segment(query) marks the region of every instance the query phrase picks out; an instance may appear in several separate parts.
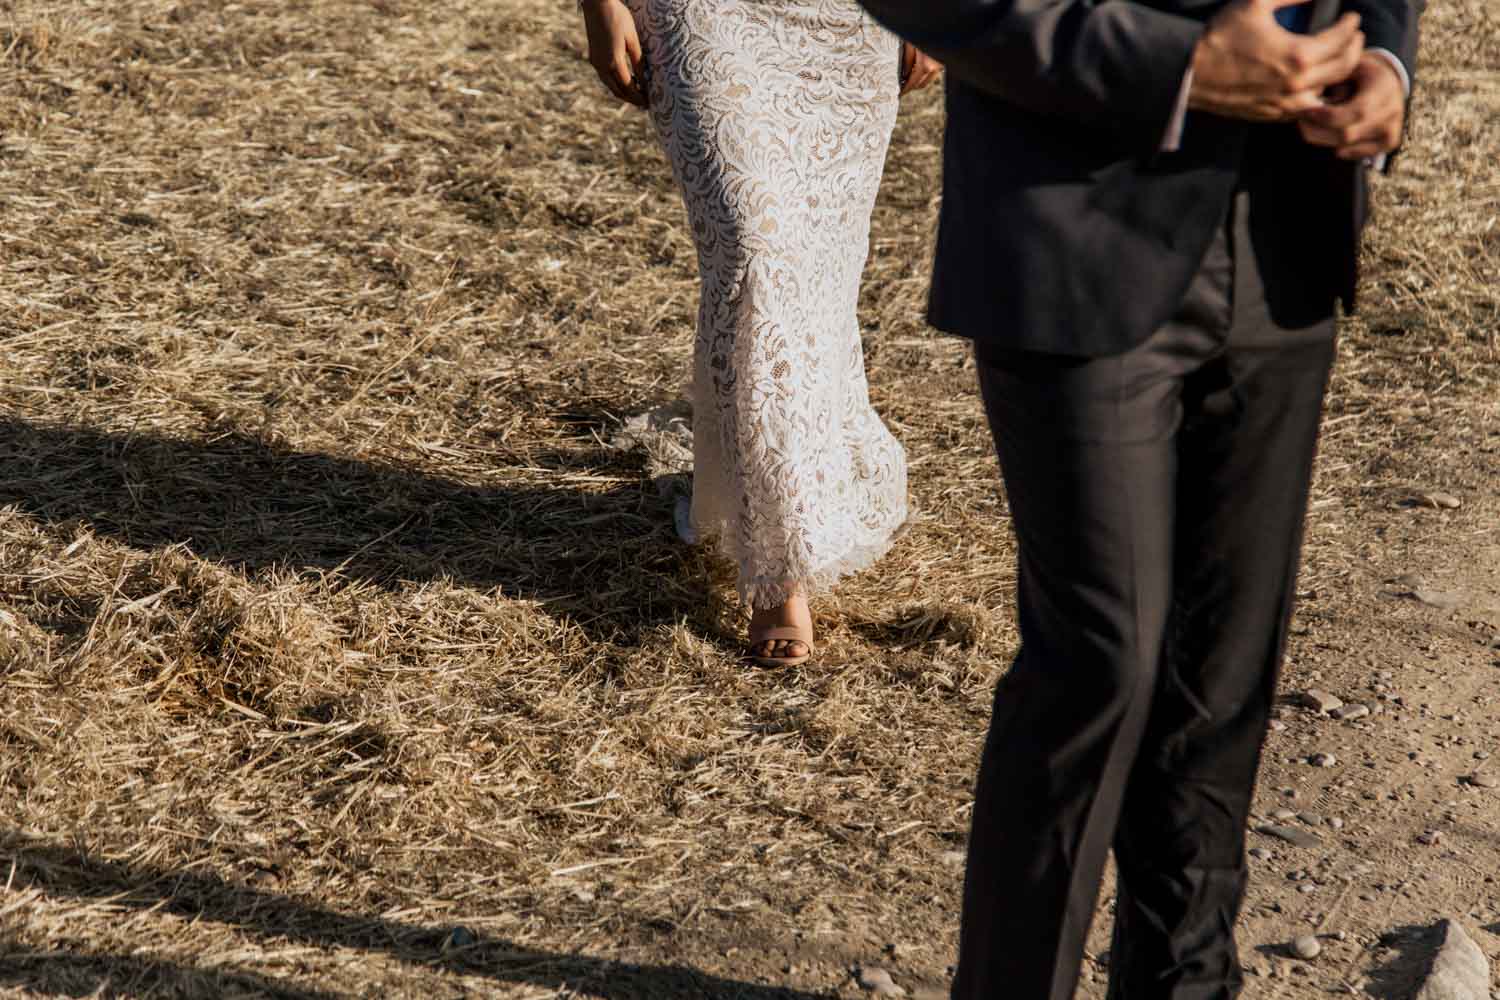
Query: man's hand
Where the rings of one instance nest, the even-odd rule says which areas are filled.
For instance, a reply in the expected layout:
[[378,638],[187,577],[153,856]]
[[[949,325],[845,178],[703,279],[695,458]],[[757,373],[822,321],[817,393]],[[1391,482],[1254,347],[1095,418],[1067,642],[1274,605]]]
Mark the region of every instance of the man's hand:
[[1358,14],[1347,13],[1329,28],[1312,36],[1289,32],[1275,21],[1275,10],[1296,4],[1300,0],[1236,0],[1211,19],[1193,54],[1189,107],[1228,117],[1257,121],[1286,121],[1323,104],[1323,89],[1348,79],[1355,71],[1365,47]]
[[1298,114],[1298,125],[1304,139],[1311,144],[1332,148],[1340,159],[1355,160],[1390,152],[1398,146],[1403,131],[1406,99],[1403,83],[1396,70],[1384,56],[1365,52],[1342,91],[1347,92],[1336,102]]

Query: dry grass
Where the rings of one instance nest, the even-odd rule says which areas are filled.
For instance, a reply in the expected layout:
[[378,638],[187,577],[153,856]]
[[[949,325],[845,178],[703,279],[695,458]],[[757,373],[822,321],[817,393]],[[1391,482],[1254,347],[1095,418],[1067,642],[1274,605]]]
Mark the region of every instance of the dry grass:
[[[673,540],[669,491],[641,454],[606,447],[618,418],[677,398],[686,376],[695,288],[691,245],[662,159],[641,118],[609,106],[585,70],[571,6],[536,1],[292,0],[219,4],[164,0],[15,0],[0,7],[0,880],[0,994],[197,996],[799,996],[754,983],[772,961],[746,952],[780,948],[804,992],[841,989],[842,964],[891,940],[929,950],[916,964],[940,976],[952,930],[972,771],[994,681],[1011,650],[1009,538],[965,350],[919,325],[936,188],[940,102],[926,94],[905,113],[882,195],[864,304],[875,400],[909,448],[920,521],[891,557],[817,608],[826,636],[816,669],[792,677],[747,671],[736,661],[738,620],[723,567]],[[1483,0],[1454,0],[1430,12],[1425,83],[1411,151],[1382,189],[1364,317],[1350,325],[1311,538],[1309,580],[1337,577],[1365,507],[1411,478],[1458,420],[1493,420],[1495,325],[1500,322],[1499,38]],[[446,936],[459,923],[478,934],[472,945]]]

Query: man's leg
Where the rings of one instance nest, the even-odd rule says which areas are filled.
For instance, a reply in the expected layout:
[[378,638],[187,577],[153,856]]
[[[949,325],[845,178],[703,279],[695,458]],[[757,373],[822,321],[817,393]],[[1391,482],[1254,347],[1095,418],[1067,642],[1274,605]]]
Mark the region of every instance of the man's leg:
[[1081,361],[1034,355],[979,353],[980,378],[1018,540],[1021,653],[999,686],[977,783],[954,1000],[1068,1000],[1073,994],[1099,882],[1155,690],[1172,590],[1173,531],[1183,379],[1219,352],[1230,322],[1230,269],[1223,241],[1212,251],[1179,316],[1139,348],[1119,357]]
[[1248,202],[1237,199],[1235,321],[1224,356],[1186,380],[1184,423],[1179,438],[1173,597],[1158,688],[1142,746],[1130,779],[1115,845],[1119,881],[1110,993],[1111,1000],[1227,1000],[1237,994],[1241,978],[1232,934],[1245,885],[1244,833],[1290,614],[1321,404],[1334,350],[1333,319],[1296,330],[1281,330],[1271,322],[1244,218]]

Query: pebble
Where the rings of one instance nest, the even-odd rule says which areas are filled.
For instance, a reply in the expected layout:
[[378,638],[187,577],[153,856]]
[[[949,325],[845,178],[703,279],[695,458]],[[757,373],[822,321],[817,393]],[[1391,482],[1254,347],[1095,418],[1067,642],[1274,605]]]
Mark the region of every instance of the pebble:
[[961,867],[965,864],[966,858],[966,853],[962,851],[957,851],[951,850],[943,852],[940,856],[940,860],[946,865],[953,867]]
[[1272,856],[1270,851],[1264,848],[1257,847],[1251,849],[1247,852],[1249,856],[1257,860],[1269,860]]
[[1324,817],[1316,813],[1307,812],[1298,814],[1298,818],[1304,823],[1311,826],[1320,826],[1324,824]]
[[1287,724],[1280,720],[1270,720],[1268,729],[1272,732],[1284,732],[1287,728]]
[[1440,831],[1432,830],[1428,830],[1421,834],[1416,838],[1418,842],[1427,845],[1435,845],[1441,841],[1442,835]]
[[889,972],[883,968],[875,967],[860,967],[858,974],[858,981],[860,986],[875,996],[888,997],[906,997],[906,991],[894,982]]
[[1434,507],[1444,509],[1456,509],[1461,506],[1461,501],[1457,496],[1444,492],[1434,491],[1421,494],[1421,500]]
[[1371,710],[1368,705],[1356,703],[1342,705],[1331,713],[1333,717],[1342,721],[1349,721],[1365,717],[1371,714]]
[[1470,776],[1468,780],[1471,785],[1482,788],[1492,789],[1500,786],[1500,780],[1494,776],[1486,773],[1477,773]]
[[1481,751],[1475,751],[1473,755],[1474,759],[1479,760],[1486,760],[1490,758],[1491,754],[1487,751],[1479,750]]
[[1275,810],[1270,814],[1273,819],[1282,822],[1288,821],[1296,817],[1296,814],[1292,809],[1280,808]]
[[1335,766],[1338,763],[1335,754],[1324,752],[1312,754],[1308,759],[1308,763],[1315,767],[1326,768]]
[[1322,947],[1316,936],[1309,934],[1303,934],[1293,939],[1291,943],[1291,952],[1300,959],[1309,960],[1316,958],[1322,951]]
[[1443,918],[1437,926],[1439,944],[1424,981],[1414,995],[1414,1000],[1454,1000],[1458,998],[1483,998],[1490,993],[1490,971],[1488,959],[1455,918]]
[[1257,832],[1279,839],[1298,847],[1315,847],[1321,845],[1321,838],[1300,828],[1274,824],[1263,824],[1255,828]]
[[1443,610],[1455,610],[1464,603],[1464,595],[1456,593],[1435,591],[1420,588],[1410,592],[1411,596],[1421,603]]
[[1338,830],[1342,830],[1345,824],[1343,819],[1337,816],[1328,818],[1327,823],[1332,829]]
[[462,926],[456,926],[449,930],[442,943],[441,950],[445,952],[450,950],[471,947],[478,943],[477,935],[469,928]]
[[1300,704],[1317,712],[1324,713],[1332,712],[1343,704],[1342,700],[1331,694],[1317,689],[1308,689],[1300,694],[1298,698]]

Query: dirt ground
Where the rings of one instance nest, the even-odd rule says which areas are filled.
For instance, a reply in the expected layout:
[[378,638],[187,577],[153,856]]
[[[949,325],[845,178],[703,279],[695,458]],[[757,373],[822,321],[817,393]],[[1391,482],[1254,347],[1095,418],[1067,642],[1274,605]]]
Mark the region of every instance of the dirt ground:
[[[640,116],[611,106],[586,67],[573,5],[532,0],[278,0],[0,0],[0,996],[37,997],[807,998],[860,996],[852,970],[876,964],[912,993],[940,996],[952,961],[971,783],[994,683],[1014,651],[1012,541],[966,349],[920,324],[939,172],[940,96],[910,99],[887,167],[862,305],[874,401],[908,449],[918,521],[885,561],[819,602],[820,656],[796,673],[749,670],[738,659],[742,623],[723,564],[674,538],[671,505],[686,483],[651,449],[614,447],[622,419],[679,399],[687,373],[695,290],[692,247],[662,158]],[[1500,950],[1500,687],[1500,21],[1488,0],[1435,0],[1408,150],[1378,186],[1360,316],[1346,322],[1318,470],[1281,715],[1269,740],[1255,818],[1318,837],[1306,847],[1252,831],[1254,877],[1240,932],[1252,997],[1410,996],[1438,916],[1455,914],[1493,958]],[[1101,998],[1110,898],[1104,891],[1081,996]],[[1296,703],[1311,688],[1372,710],[1342,721]],[[1323,935],[1317,959],[1293,959],[1286,943],[1301,932]]]

